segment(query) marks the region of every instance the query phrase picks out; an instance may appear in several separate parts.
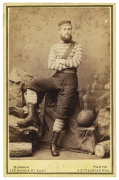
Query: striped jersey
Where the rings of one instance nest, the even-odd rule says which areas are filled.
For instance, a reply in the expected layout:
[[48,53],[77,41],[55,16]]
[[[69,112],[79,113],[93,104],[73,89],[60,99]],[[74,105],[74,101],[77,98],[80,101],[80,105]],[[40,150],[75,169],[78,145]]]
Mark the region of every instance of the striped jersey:
[[65,43],[62,41],[61,41],[58,43],[53,45],[51,48],[48,61],[48,69],[59,71],[61,71],[68,68],[73,68],[77,69],[81,61],[82,57],[82,48],[80,44],[79,43],[75,43],[75,44],[71,52],[67,58],[63,60],[59,63],[58,59],[61,59],[62,57],[65,53],[71,44],[72,43]]

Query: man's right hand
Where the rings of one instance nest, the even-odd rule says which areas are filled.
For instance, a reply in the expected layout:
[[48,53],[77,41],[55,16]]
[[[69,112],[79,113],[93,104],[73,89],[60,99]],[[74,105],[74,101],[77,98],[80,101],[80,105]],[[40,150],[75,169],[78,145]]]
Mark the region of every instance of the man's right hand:
[[65,59],[56,59],[56,63],[57,61],[60,65],[61,64],[65,65]]

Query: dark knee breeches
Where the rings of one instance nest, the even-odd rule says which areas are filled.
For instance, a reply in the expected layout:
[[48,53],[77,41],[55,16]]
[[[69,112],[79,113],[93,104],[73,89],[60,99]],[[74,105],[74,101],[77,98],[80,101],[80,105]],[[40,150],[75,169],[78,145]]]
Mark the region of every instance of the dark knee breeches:
[[69,109],[72,103],[73,99],[74,99],[77,92],[78,84],[77,76],[76,73],[72,73],[56,72],[52,77],[48,78],[35,78],[28,83],[27,85],[27,89],[31,89],[36,91],[39,95],[39,103],[41,103],[46,92],[51,92],[54,90],[56,90],[58,93],[58,98],[56,110],[56,118],[63,119],[67,119],[69,115]]

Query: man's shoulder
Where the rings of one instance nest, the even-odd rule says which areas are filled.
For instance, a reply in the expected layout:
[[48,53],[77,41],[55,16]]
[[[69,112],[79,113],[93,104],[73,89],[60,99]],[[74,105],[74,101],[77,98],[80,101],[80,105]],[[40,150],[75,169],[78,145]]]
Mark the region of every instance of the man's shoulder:
[[51,48],[55,49],[56,47],[57,49],[58,43],[55,43],[51,45]]
[[81,43],[74,41],[73,41],[75,45],[73,46],[76,48],[82,48]]

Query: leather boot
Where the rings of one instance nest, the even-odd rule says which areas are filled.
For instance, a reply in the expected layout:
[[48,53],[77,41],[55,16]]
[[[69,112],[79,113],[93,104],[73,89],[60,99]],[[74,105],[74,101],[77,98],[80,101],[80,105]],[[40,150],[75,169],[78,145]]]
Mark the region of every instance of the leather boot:
[[40,120],[37,115],[36,104],[28,103],[28,116],[22,121],[17,122],[17,123],[19,127],[23,127],[34,126],[38,128],[40,125]]
[[59,152],[57,148],[57,143],[60,133],[60,132],[53,131],[53,134],[51,146],[51,152],[52,156],[59,156]]

